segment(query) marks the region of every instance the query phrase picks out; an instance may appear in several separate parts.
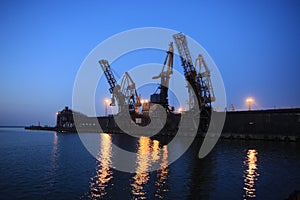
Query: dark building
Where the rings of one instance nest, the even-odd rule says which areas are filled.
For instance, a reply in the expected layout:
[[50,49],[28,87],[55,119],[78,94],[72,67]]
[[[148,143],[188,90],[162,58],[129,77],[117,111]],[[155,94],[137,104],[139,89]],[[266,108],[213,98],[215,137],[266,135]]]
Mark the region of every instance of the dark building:
[[70,128],[74,127],[74,123],[73,114],[72,110],[68,108],[68,107],[67,105],[64,109],[58,112],[57,113],[57,118],[56,127],[58,127],[62,128],[62,127],[66,128]]
[[75,117],[80,117],[85,119],[89,118],[85,115],[84,115],[81,113],[73,111],[66,106],[65,108],[57,113],[57,118],[56,127],[59,128],[75,128],[74,117],[75,114],[77,116]]

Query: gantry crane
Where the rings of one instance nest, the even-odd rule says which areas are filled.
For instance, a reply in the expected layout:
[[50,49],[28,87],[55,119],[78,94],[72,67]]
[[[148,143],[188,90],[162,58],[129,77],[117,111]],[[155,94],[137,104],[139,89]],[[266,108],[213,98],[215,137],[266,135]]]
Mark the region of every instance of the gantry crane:
[[210,95],[210,101],[213,102],[216,100],[216,99],[212,85],[212,83],[210,77],[210,71],[205,62],[202,55],[200,53],[196,59],[195,64],[196,69],[198,65],[198,75],[199,79],[203,79],[206,85],[208,90],[205,91],[209,91],[209,95],[208,93],[205,97],[209,97]]
[[150,96],[150,102],[153,103],[162,105],[167,111],[172,111],[174,110],[173,107],[169,107],[168,96],[168,91],[170,76],[173,72],[173,64],[174,50],[172,41],[169,45],[169,49],[167,52],[167,54],[163,65],[161,73],[157,76],[152,77],[152,79],[156,79],[161,78],[161,82],[157,90],[159,90],[159,93],[156,93],[156,92]]
[[120,90],[121,93],[124,94],[126,101],[129,107],[129,111],[132,112],[138,113],[139,111],[140,106],[142,105],[141,102],[140,98],[136,90],[136,88],[135,84],[133,80],[130,76],[128,72],[125,72],[125,73],[121,81]]
[[[206,131],[208,127],[210,121],[211,109],[211,93],[208,85],[207,84],[207,76],[202,76],[205,74],[201,74],[201,71],[198,72],[193,64],[185,34],[179,33],[173,35],[174,40],[178,50],[184,71],[184,75],[188,83],[189,103],[190,110],[194,110],[198,103],[198,107],[200,111],[200,123],[202,131]],[[202,66],[203,62],[202,56],[201,58],[201,62],[200,66]]]
[[109,64],[107,60],[102,59],[99,62],[100,65],[110,86],[109,90],[112,95],[111,102],[110,106],[115,106],[115,101],[117,101],[118,105],[118,111],[119,113],[125,111],[127,106],[128,108],[130,113],[138,112],[139,108],[141,105],[140,99],[137,93],[136,89],[135,84],[129,74],[126,71],[121,81],[121,84],[119,85],[116,80]]

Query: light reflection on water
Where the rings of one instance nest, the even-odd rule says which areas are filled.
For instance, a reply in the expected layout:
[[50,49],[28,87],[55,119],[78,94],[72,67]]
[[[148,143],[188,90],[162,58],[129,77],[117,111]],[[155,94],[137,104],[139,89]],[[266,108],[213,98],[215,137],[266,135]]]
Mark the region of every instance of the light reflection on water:
[[[141,199],[146,199],[145,195],[147,194],[143,188],[143,184],[147,183],[149,179],[149,174],[147,171],[150,166],[151,159],[150,154],[149,154],[151,150],[150,148],[151,143],[151,139],[146,137],[140,137],[139,141],[139,145],[137,155],[137,159],[136,163],[137,163],[136,173],[134,177],[133,176],[134,182],[131,184],[132,188],[132,195],[137,196]],[[158,157],[156,156],[154,155],[154,157]]]
[[250,198],[254,198],[256,197],[256,193],[255,182],[256,181],[259,174],[257,171],[258,168],[257,163],[257,156],[258,152],[254,149],[251,149],[247,151],[247,156],[245,162],[244,160],[244,164],[247,168],[244,172],[244,186],[243,188],[245,192],[244,196],[244,199]]
[[[168,149],[166,145],[159,147],[159,141],[155,140],[152,140],[148,137],[140,137],[138,141],[138,146],[136,162],[136,169],[135,173],[130,181],[131,190],[131,194],[133,198],[142,199],[147,199],[147,190],[143,187],[148,183],[150,179],[150,175],[148,171],[152,164],[156,162],[160,162],[160,168],[157,172],[157,174],[154,179],[156,188],[155,195],[156,197],[161,199],[164,198],[164,194],[169,190],[166,187],[166,182],[168,175],[169,171],[168,166]],[[90,179],[90,198],[93,199],[105,198],[110,181],[114,175],[112,169],[112,140],[111,135],[105,134],[100,134],[100,150],[98,156],[98,164],[96,170],[96,175]]]
[[51,170],[53,173],[54,174],[57,167],[57,162],[56,164],[58,157],[58,137],[56,132],[54,135],[53,133],[53,146],[52,153],[51,166]]
[[55,187],[55,182],[56,184],[55,177],[55,176],[58,170],[58,165],[57,161],[59,160],[59,145],[58,138],[59,140],[57,133],[54,133],[53,136],[53,145],[51,155],[51,163],[49,173],[50,178],[47,181],[47,194],[52,193],[50,192],[51,188]]
[[[100,140],[96,141],[100,149],[97,162],[89,153],[82,144],[78,134],[71,134],[34,131],[19,129],[0,129],[0,199],[118,199],[137,199],[141,197],[149,199],[249,199],[257,198],[262,199],[285,199],[295,190],[299,190],[300,180],[300,162],[299,158],[300,150],[300,144],[296,142],[257,141],[221,140],[207,157],[203,159],[198,159],[198,154],[201,140],[194,144],[182,157],[168,167],[166,163],[175,150],[162,145],[164,141],[159,142],[148,138],[138,139],[116,134],[116,135],[99,134]],[[139,157],[140,161],[136,160],[136,172],[142,172],[142,167],[147,168],[152,167],[155,162],[161,169],[143,175],[148,178],[138,184],[134,178],[139,173],[127,173],[116,170],[112,167],[113,142],[133,152],[143,151],[142,144],[148,144],[150,147],[143,147],[149,151],[149,155]],[[135,195],[131,192],[135,189],[132,184],[139,186],[144,195]],[[180,143],[176,143],[176,149],[180,147]],[[160,151],[153,151],[160,148]]]
[[[131,185],[132,189],[131,190],[132,194],[135,198],[142,199],[146,199],[146,195],[147,193],[144,187],[148,182],[150,178],[148,170],[153,163],[159,161],[161,158],[160,168],[155,179],[155,184],[157,188],[155,196],[159,198],[163,198],[163,193],[167,191],[164,187],[167,177],[168,173],[167,165],[168,161],[168,151],[166,145],[162,147],[162,151],[159,146],[159,141],[155,140],[151,140],[150,138],[146,137],[139,137],[139,141],[136,164],[137,163],[136,173],[133,178],[133,182]],[[162,156],[161,153],[162,152]]]
[[91,196],[92,199],[96,199],[101,197],[107,194],[106,187],[108,186],[109,182],[113,177],[113,173],[110,167],[111,165],[112,148],[111,146],[112,140],[111,135],[105,134],[100,134],[100,149],[98,156],[98,165],[96,169],[96,176],[92,178],[90,182]]
[[156,181],[155,185],[158,187],[156,192],[155,196],[161,199],[165,198],[164,197],[164,194],[169,190],[165,187],[166,185],[166,183],[169,172],[168,165],[168,149],[166,145],[162,147],[162,161],[160,165],[160,168],[157,175],[158,180]]

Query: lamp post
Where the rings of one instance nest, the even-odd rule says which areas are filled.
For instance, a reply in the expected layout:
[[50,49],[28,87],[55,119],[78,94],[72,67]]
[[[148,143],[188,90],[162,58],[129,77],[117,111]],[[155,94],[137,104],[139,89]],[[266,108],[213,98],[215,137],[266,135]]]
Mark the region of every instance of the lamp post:
[[248,104],[248,110],[251,111],[251,106],[254,101],[252,97],[251,99],[250,97],[246,99],[246,101]]
[[108,114],[108,110],[109,100],[107,99],[104,100],[105,108],[105,116],[109,115]]
[[180,113],[180,115],[183,111],[184,110],[180,107],[179,109],[178,107],[178,113]]

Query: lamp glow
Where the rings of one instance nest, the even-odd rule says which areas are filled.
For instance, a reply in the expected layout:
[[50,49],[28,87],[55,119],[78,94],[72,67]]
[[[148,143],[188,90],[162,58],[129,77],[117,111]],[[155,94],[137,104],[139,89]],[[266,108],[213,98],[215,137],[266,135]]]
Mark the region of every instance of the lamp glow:
[[109,99],[104,99],[105,109],[105,116],[107,116],[108,112]]
[[251,97],[248,97],[246,100],[247,105],[248,103],[248,109],[250,112],[251,109],[251,105],[254,103],[254,99]]
[[179,109],[178,107],[178,113],[182,113],[183,111],[184,110],[180,107]]

